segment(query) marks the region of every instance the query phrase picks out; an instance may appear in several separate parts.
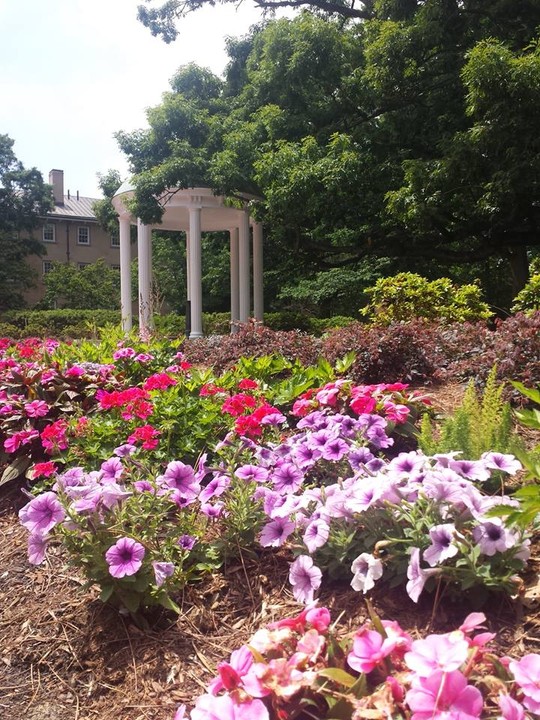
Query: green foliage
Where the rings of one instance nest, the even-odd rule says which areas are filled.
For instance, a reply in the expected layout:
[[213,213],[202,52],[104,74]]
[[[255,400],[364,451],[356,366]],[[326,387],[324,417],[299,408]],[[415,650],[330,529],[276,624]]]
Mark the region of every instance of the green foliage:
[[540,273],[532,275],[528,283],[518,294],[515,298],[512,308],[512,312],[525,312],[529,311],[540,310]]
[[52,270],[45,275],[46,294],[42,304],[49,308],[56,307],[78,309],[115,309],[119,307],[120,293],[120,275],[118,271],[109,267],[103,259],[99,259],[95,262],[80,268],[71,264],[55,263]]
[[458,451],[462,453],[461,457],[468,459],[479,459],[483,453],[491,451],[505,453],[515,446],[516,436],[513,432],[512,413],[510,405],[503,400],[504,385],[497,382],[497,368],[493,367],[489,374],[482,395],[477,394],[473,380],[469,383],[461,404],[450,417],[445,418],[435,431],[427,413],[422,419],[420,432],[418,436],[418,444],[424,453],[430,455]]
[[[391,258],[393,271],[404,269],[424,274],[430,264],[434,276],[451,274],[474,262],[477,277],[488,276],[493,262],[512,276],[514,296],[526,281],[527,250],[538,245],[539,222],[536,210],[540,149],[538,132],[539,52],[534,33],[540,25],[540,9],[536,0],[462,3],[382,0],[350,4],[321,0],[313,5],[317,12],[257,25],[247,37],[227,44],[230,58],[223,82],[200,68],[183,69],[160,107],[149,112],[149,130],[119,134],[120,143],[136,173],[138,214],[152,221],[160,215],[155,199],[167,185],[189,186],[200,181],[229,196],[247,190],[265,198],[253,208],[267,226],[272,270],[265,274],[272,301],[283,288],[284,300],[310,303],[309,284],[317,291],[318,276],[339,267],[356,274],[374,259]],[[171,2],[140,7],[140,19],[169,42],[176,36],[176,20],[210,1]],[[336,305],[331,312],[347,312],[337,305],[346,289],[330,277],[324,292]],[[499,307],[509,307],[507,287],[501,293],[493,282],[490,302]],[[265,8],[285,3],[265,0]],[[299,6],[298,0],[286,0],[285,5]]]
[[431,281],[414,273],[404,272],[392,277],[379,279],[373,287],[367,288],[365,292],[370,298],[369,304],[360,312],[372,322],[381,325],[421,318],[429,320],[442,320],[450,322],[476,321],[482,319],[488,319],[491,315],[488,305],[482,301],[480,288],[475,284],[455,287],[449,278],[441,278]]
[[24,306],[23,292],[35,284],[36,277],[26,262],[29,255],[42,255],[46,252],[43,244],[30,236],[39,223],[39,217],[45,215],[52,207],[52,198],[50,189],[43,181],[41,174],[36,168],[26,169],[16,156],[13,150],[14,141],[6,135],[0,134],[0,311]]
[[[525,478],[527,482],[514,493],[513,497],[520,501],[518,507],[499,506],[493,510],[492,514],[504,517],[507,524],[514,524],[523,529],[528,529],[532,528],[536,530],[540,527],[540,443],[534,449],[527,451],[521,447],[514,452],[526,470]],[[536,432],[540,432],[540,389],[527,388],[522,383],[513,381],[512,385],[526,398],[533,403],[533,407],[528,409],[516,410],[515,414],[520,424]]]
[[120,311],[106,310],[83,310],[63,309],[61,310],[12,310],[2,314],[2,319],[17,328],[17,337],[91,338],[99,337],[99,328],[120,324]]

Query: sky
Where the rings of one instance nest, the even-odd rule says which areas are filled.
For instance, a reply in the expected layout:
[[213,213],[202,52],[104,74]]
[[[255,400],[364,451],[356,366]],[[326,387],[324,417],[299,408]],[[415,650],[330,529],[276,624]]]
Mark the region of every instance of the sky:
[[116,168],[125,180],[129,175],[127,163],[113,136],[117,130],[129,131],[146,126],[145,109],[160,104],[162,93],[169,89],[169,80],[181,65],[194,62],[221,76],[226,66],[225,37],[245,35],[252,24],[261,19],[261,13],[247,0],[240,4],[204,8],[189,15],[180,25],[180,34],[176,42],[167,45],[136,20],[137,6],[144,0],[0,0],[0,134],[7,134],[14,142],[14,152],[26,167],[38,167],[47,182],[50,169],[64,170],[64,189],[83,196],[100,197],[97,174]]

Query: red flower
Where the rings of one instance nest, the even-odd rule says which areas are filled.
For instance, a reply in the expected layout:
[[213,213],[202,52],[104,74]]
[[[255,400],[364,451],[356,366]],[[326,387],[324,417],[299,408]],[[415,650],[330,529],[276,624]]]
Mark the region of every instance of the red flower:
[[165,389],[170,386],[176,385],[177,381],[166,373],[157,373],[148,377],[143,386],[145,391],[156,390],[160,390]]
[[257,389],[258,387],[258,383],[248,378],[244,378],[238,383],[238,387],[240,390],[244,390]]
[[48,462],[36,463],[32,469],[32,475],[33,479],[40,477],[50,477],[55,473],[57,469],[55,463],[51,461],[46,461]]

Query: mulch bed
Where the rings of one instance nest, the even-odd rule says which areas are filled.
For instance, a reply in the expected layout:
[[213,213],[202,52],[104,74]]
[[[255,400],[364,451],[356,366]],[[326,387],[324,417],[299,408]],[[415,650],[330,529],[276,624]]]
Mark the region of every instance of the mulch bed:
[[[264,552],[258,557],[244,556],[199,584],[187,588],[178,600],[183,613],[179,617],[161,610],[148,618],[148,629],[138,628],[131,620],[99,602],[96,588],[85,588],[83,579],[69,566],[61,552],[55,550],[41,567],[29,566],[26,556],[27,531],[18,524],[17,511],[27,500],[18,487],[7,485],[0,492],[0,719],[10,720],[172,720],[179,703],[191,704],[215,673],[215,667],[262,625],[279,618],[296,614],[300,610],[288,589],[288,556],[281,552]],[[514,601],[502,596],[493,598],[482,610],[486,613],[490,630],[498,633],[497,643],[502,651],[519,656],[525,652],[540,652],[540,593],[536,586],[540,564],[540,545],[535,542],[526,581],[531,585],[526,595]],[[462,599],[452,601],[444,596],[433,613],[433,597],[422,597],[418,606],[410,601],[403,588],[375,592],[372,602],[380,617],[397,620],[411,633],[453,630],[473,608]],[[368,616],[363,597],[344,583],[325,587],[320,598],[344,632],[357,628]],[[439,404],[446,410],[459,399],[459,389],[447,389]]]

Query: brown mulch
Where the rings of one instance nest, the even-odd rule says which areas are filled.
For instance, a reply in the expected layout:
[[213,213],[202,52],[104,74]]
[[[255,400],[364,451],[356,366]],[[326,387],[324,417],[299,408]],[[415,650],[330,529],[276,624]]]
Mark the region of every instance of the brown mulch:
[[[270,621],[296,614],[300,609],[290,594],[287,579],[289,558],[285,553],[265,552],[260,558],[243,557],[197,586],[189,586],[178,600],[182,610],[180,617],[161,611],[148,618],[149,629],[140,629],[131,620],[99,602],[96,588],[85,589],[83,579],[69,566],[61,552],[53,553],[41,567],[29,566],[26,556],[27,532],[18,524],[17,511],[27,500],[18,488],[7,486],[0,493],[0,719],[9,720],[172,720],[179,703],[191,704],[215,673],[216,665],[249,638],[256,629]],[[481,609],[487,614],[489,628],[498,634],[499,649],[509,654],[540,651],[540,613],[536,592],[540,555],[539,546],[534,545],[529,574],[530,592],[520,599],[497,598]],[[398,620],[410,633],[453,630],[472,609],[464,602],[443,598],[433,613],[433,598],[422,598],[418,606],[411,602],[402,588],[384,589],[372,599],[379,616]],[[328,607],[344,632],[354,629],[368,617],[362,596],[343,583],[325,589],[319,601]],[[446,412],[456,406],[463,385],[436,392],[438,406]]]

